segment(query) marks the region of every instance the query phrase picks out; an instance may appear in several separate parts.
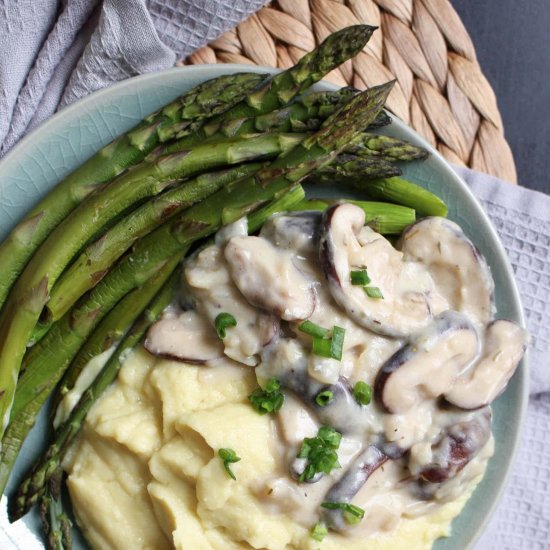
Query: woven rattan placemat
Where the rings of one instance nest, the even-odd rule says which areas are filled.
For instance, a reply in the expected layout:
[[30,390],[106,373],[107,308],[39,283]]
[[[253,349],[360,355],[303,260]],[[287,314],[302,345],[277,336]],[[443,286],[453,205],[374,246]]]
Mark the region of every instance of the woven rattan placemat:
[[362,53],[329,75],[327,79],[341,85],[352,85],[361,89],[394,78],[398,81],[386,104],[390,110],[422,135],[450,161],[477,169],[515,183],[516,174],[513,156],[504,136],[502,122],[494,92],[481,71],[472,42],[461,20],[448,0],[277,0],[207,46],[200,49],[185,60],[185,64],[216,63],[247,63],[284,68],[291,65],[330,33],[348,25],[366,23],[380,27]]

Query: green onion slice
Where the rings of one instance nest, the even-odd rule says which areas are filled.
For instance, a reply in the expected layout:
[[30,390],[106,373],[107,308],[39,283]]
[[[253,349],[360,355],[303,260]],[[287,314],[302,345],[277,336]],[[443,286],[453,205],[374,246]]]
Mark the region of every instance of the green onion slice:
[[324,523],[320,522],[321,523],[318,523],[312,528],[311,533],[311,537],[315,540],[321,542],[328,533],[328,531],[327,527]]
[[322,327],[308,320],[306,320],[299,325],[298,328],[300,331],[311,336],[315,338],[322,338],[328,335],[329,330]]
[[343,348],[345,333],[345,329],[334,325],[332,333],[331,350],[331,357],[335,359],[340,361],[342,358]]
[[376,299],[384,299],[384,297],[381,291],[378,287],[372,287],[366,286],[368,287],[364,287],[364,290],[367,295],[371,298]]
[[370,277],[369,277],[366,269],[361,270],[351,271],[350,276],[352,285],[363,286],[368,285],[371,281]]
[[355,398],[357,402],[361,405],[367,405],[371,402],[373,389],[370,385],[363,381],[359,381],[354,385],[353,392]]
[[223,461],[224,468],[230,477],[234,480],[237,480],[233,472],[230,467],[230,464],[237,462],[241,460],[241,458],[237,456],[235,450],[228,448],[223,448],[218,450],[218,454],[219,458]]
[[347,503],[323,502],[320,506],[326,509],[337,510],[335,509],[342,510],[343,516],[345,520],[348,524],[353,525],[359,523],[363,519],[365,512],[363,509],[357,506]]
[[313,354],[319,356],[328,358],[332,358],[332,340],[318,337],[313,337],[312,350]]
[[318,393],[315,398],[315,401],[317,405],[323,407],[328,405],[333,399],[333,392],[329,390],[325,390]]
[[215,319],[215,327],[219,338],[223,340],[226,336],[226,329],[237,326],[237,322],[234,316],[225,312],[221,312]]
[[259,388],[255,390],[248,397],[249,400],[253,408],[261,415],[277,412],[281,409],[284,402],[284,395],[280,390],[280,383],[277,379],[273,378],[266,383],[265,389]]
[[339,447],[341,441],[342,435],[333,428],[326,426],[319,428],[316,438],[304,438],[298,454],[298,458],[306,458],[308,461],[304,470],[298,478],[300,482],[312,480],[316,473],[322,473],[329,474],[335,468],[340,468],[336,451]]

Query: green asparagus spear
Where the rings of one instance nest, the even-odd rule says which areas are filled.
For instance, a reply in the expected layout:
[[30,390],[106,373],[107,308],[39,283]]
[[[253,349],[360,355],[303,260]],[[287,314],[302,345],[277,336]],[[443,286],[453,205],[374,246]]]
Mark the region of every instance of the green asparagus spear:
[[[216,231],[221,225],[234,221],[263,205],[289,188],[313,170],[330,161],[366,126],[374,119],[382,107],[394,82],[390,82],[357,95],[339,111],[330,117],[319,131],[254,175],[231,183],[207,199],[187,210],[174,222],[164,225],[137,243],[131,256],[132,261],[124,261],[113,270],[90,292],[98,300],[107,290],[111,297],[122,287],[124,295],[128,290],[127,280],[133,271],[141,271],[140,266],[156,262],[162,253],[168,257],[187,248],[193,242]],[[32,388],[41,387],[36,382],[37,371],[43,377],[50,371],[60,367],[46,359],[47,351],[53,346],[59,355],[58,335],[53,334],[57,322],[44,339],[28,353],[37,355],[33,366],[29,365],[22,379],[35,379]],[[72,323],[73,329],[93,307],[93,300]],[[16,438],[24,436],[25,430],[18,429],[11,438],[13,448],[17,445]],[[2,468],[9,472],[11,465],[8,459],[0,464],[0,483],[2,480]],[[32,390],[28,398],[22,399],[22,403],[33,403]],[[25,418],[29,407],[23,406],[20,413]],[[19,500],[19,514],[27,508]],[[69,327],[65,327],[59,331],[59,335],[65,334]],[[56,374],[49,372],[50,379]],[[42,348],[37,354],[34,349]]]
[[329,165],[323,167],[312,175],[309,179],[317,183],[322,183],[337,184],[343,183],[356,187],[356,182],[380,178],[385,178],[398,175],[402,173],[400,168],[391,162],[375,157],[364,156],[360,157],[346,153],[338,157]]
[[406,141],[387,136],[374,134],[365,132],[361,136],[359,140],[357,140],[347,148],[347,152],[360,156],[365,155],[381,158],[388,161],[402,161],[406,162],[414,160],[424,160],[430,155],[425,149],[415,146]]
[[[344,29],[330,36],[315,50],[302,58],[297,65],[273,77],[265,85],[250,93],[264,78],[260,75],[227,75],[200,85],[160,111],[152,115],[129,133],[118,138],[95,155],[69,176],[19,223],[10,236],[0,248],[0,262],[5,272],[0,285],[0,307],[4,301],[11,286],[34,251],[58,223],[85,197],[98,186],[119,174],[128,167],[141,161],[158,143],[173,138],[175,133],[187,135],[198,129],[188,121],[224,112],[231,106],[229,118],[235,118],[268,112],[290,100],[344,61],[359,52],[376,29],[365,24]],[[202,138],[198,133],[195,143],[200,143]]]
[[71,531],[72,523],[65,511],[63,507],[61,490],[63,471],[59,464],[46,487],[44,493],[39,500],[39,514],[48,550],[70,550],[72,547],[72,538]]
[[[289,104],[283,107],[264,114],[252,114],[246,117],[235,118],[219,117],[204,124],[199,132],[204,139],[217,140],[249,133],[262,132],[286,132],[297,131],[302,132],[316,130],[321,126],[322,122],[348,101],[357,91],[350,87],[333,92],[312,92],[297,98]],[[197,139],[196,134],[180,139],[157,150],[154,154],[175,152],[195,144]]]
[[104,183],[115,177],[127,168],[140,162],[161,142],[166,141],[191,121],[221,113],[239,102],[264,80],[264,76],[257,74],[231,74],[210,80],[197,86],[160,110],[150,115],[133,129],[119,137],[95,154],[82,165],[64,179],[18,223],[10,235],[0,246],[0,264],[2,271],[0,282],[0,309],[12,285],[35,250],[58,223],[64,219],[83,199]]
[[290,210],[316,210],[323,211],[328,207],[333,204],[344,201],[355,205],[361,208],[365,213],[365,223],[370,227],[379,233],[387,235],[399,235],[409,225],[414,222],[416,218],[415,211],[411,208],[383,202],[378,202],[362,201],[347,199],[322,199],[305,199],[293,206]]
[[128,273],[123,285],[112,289],[108,275],[82,302],[55,324],[47,335],[26,354],[24,372],[17,385],[11,421],[2,440],[2,448],[0,452],[0,492],[3,492],[12,468],[23,441],[34,424],[38,412],[87,337],[114,305],[127,294],[135,304],[134,318],[171,275],[183,255],[183,253],[161,261],[153,259],[148,265],[145,261],[137,264],[133,277]]
[[422,187],[405,179],[397,177],[386,177],[371,179],[371,171],[365,174],[351,169],[344,173],[343,171],[336,173],[329,167],[327,171],[314,176],[315,182],[336,183],[353,187],[365,193],[369,198],[388,201],[415,209],[418,214],[429,216],[446,216],[448,211],[447,205],[441,198]]
[[73,305],[76,300],[99,281],[113,264],[135,241],[148,233],[170,217],[213,193],[229,182],[253,173],[263,166],[259,163],[252,163],[221,171],[203,174],[192,180],[187,181],[163,194],[156,199],[143,205],[121,220],[98,239],[86,247],[80,255],[63,274],[51,290],[47,306],[48,316],[46,326],[58,319]]
[[440,216],[445,217],[449,211],[446,204],[441,198],[422,187],[412,182],[402,178],[395,177],[384,179],[377,179],[369,182],[364,188],[370,198],[389,200],[396,203],[413,208],[420,214],[427,216]]
[[121,175],[99,193],[92,196],[73,211],[50,235],[42,244],[14,286],[2,312],[0,328],[0,417],[2,421],[2,435],[7,425],[16,382],[22,358],[35,326],[48,299],[49,292],[56,280],[78,250],[105,225],[138,201],[160,192],[176,180],[224,164],[236,164],[247,160],[271,157],[291,148],[303,138],[300,134],[285,134],[277,135],[263,134],[255,137],[241,138],[220,143],[198,146],[191,150],[162,157],[151,163],[145,163]]
[[[321,79],[332,70],[348,59],[360,52],[368,41],[377,27],[365,25],[358,25],[345,28],[330,35],[314,50],[301,58],[295,66],[275,75],[237,105],[222,115],[216,117],[207,124],[216,126],[223,124],[228,120],[248,117],[270,112],[288,103],[299,94]],[[182,132],[177,137],[194,135],[190,142],[193,144],[201,142],[209,137],[202,127]]]
[[10,522],[14,521],[26,513],[43,493],[44,486],[59,469],[59,453],[64,454],[65,450],[79,430],[88,411],[95,401],[115,379],[118,372],[126,356],[141,340],[150,325],[155,322],[165,308],[173,298],[174,289],[179,273],[172,268],[171,274],[151,300],[148,305],[116,348],[114,352],[90,386],[84,393],[66,421],[56,431],[53,442],[48,449],[46,454],[47,458],[43,470],[38,469],[21,485],[12,502],[10,513]]

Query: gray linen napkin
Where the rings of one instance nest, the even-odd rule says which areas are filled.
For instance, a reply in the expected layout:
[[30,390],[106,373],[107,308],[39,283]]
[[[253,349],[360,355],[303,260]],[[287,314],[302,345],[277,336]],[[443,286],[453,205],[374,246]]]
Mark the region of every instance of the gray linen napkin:
[[[218,36],[264,4],[266,0],[106,0],[64,0],[59,4],[58,0],[0,0],[0,158],[27,132],[39,124],[56,110],[94,91],[134,75],[171,67],[175,61]],[[456,167],[481,202],[494,224],[508,252],[521,293],[529,330],[533,337],[531,349],[531,400],[522,444],[508,488],[487,530],[476,546],[476,550],[542,550],[549,547],[550,533],[550,372],[546,367],[546,357],[550,351],[550,196],[507,184],[486,175]],[[40,548],[40,542],[29,534],[20,522],[6,531],[6,517],[0,519],[0,548]]]

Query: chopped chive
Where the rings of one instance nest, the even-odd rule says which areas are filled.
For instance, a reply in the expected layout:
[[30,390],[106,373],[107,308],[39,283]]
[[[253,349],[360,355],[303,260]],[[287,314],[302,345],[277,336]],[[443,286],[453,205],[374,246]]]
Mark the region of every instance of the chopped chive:
[[298,327],[300,331],[311,336],[315,338],[322,338],[326,336],[329,332],[329,330],[322,327],[308,320],[302,322]]
[[237,322],[234,316],[225,312],[221,312],[215,319],[215,327],[219,338],[223,340],[226,336],[226,329],[237,326]]
[[348,503],[323,502],[320,506],[326,509],[337,510],[342,510],[343,516],[345,520],[348,524],[353,525],[359,523],[364,516],[365,512],[362,508]]
[[324,523],[320,522],[321,523],[318,523],[312,528],[311,533],[311,537],[315,540],[321,542],[328,533],[328,529]]
[[265,389],[258,388],[251,393],[248,398],[253,408],[261,415],[279,411],[284,403],[284,395],[280,390],[280,383],[277,379],[273,378],[267,382]]
[[328,358],[332,358],[332,340],[318,337],[313,337],[312,350],[313,354],[319,356]]
[[372,387],[364,381],[359,381],[354,385],[353,392],[355,398],[357,402],[361,405],[367,405],[371,402],[372,396]]
[[218,450],[218,454],[219,458],[223,461],[224,468],[230,477],[234,480],[237,480],[233,472],[230,467],[230,464],[237,462],[241,460],[241,458],[237,456],[234,450],[229,448],[223,448]]
[[322,407],[326,406],[332,401],[333,397],[333,392],[329,390],[325,390],[318,393],[315,398],[315,401],[317,405]]
[[345,336],[345,329],[334,325],[332,333],[331,348],[331,357],[335,359],[340,361],[342,358],[344,338]]
[[381,291],[378,287],[370,287],[366,286],[368,287],[364,287],[364,290],[369,297],[375,299],[384,299],[384,297]]
[[304,470],[298,478],[300,482],[309,481],[314,478],[315,474],[320,473],[329,474],[335,468],[341,468],[336,451],[339,447],[341,441],[342,435],[332,427],[326,426],[322,426],[318,431],[317,436],[313,438],[305,438],[301,446],[298,454],[298,458],[307,458],[308,462]]
[[362,270],[351,271],[350,276],[352,285],[363,286],[368,285],[371,281],[370,277],[369,277],[366,269]]

